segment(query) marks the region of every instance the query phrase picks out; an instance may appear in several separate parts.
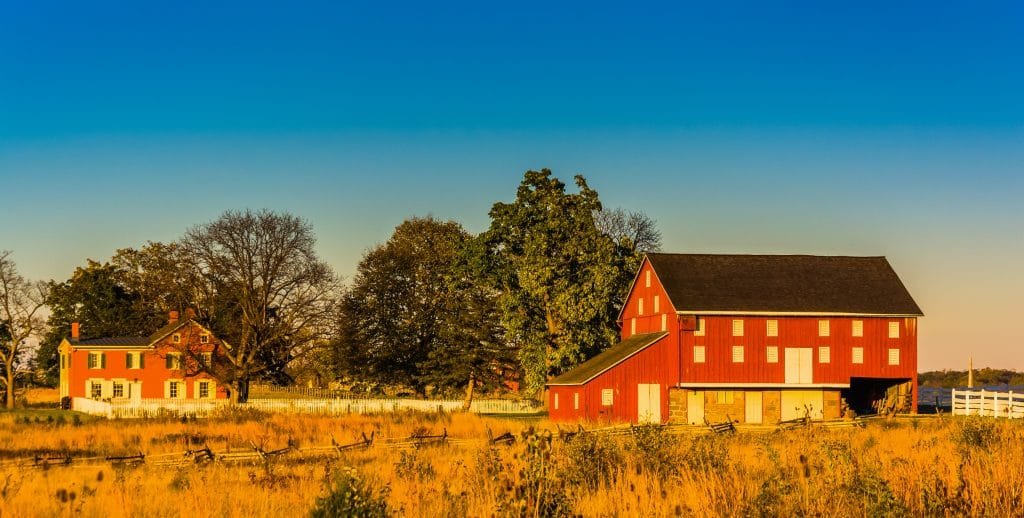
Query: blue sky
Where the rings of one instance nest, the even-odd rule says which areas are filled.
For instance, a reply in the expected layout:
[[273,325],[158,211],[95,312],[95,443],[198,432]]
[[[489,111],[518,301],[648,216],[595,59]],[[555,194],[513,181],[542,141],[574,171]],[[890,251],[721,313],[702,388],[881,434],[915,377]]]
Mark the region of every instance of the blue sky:
[[643,210],[659,221],[667,251],[887,255],[928,315],[921,325],[921,367],[961,367],[973,353],[976,365],[1024,367],[1024,331],[1013,328],[1024,278],[1018,270],[1024,247],[1024,8],[1018,3],[864,3],[839,7],[811,3],[636,4],[462,3],[217,3],[6,2],[0,10],[0,249],[13,249],[23,271],[34,277],[63,279],[88,257],[105,260],[117,248],[170,239],[230,208],[267,207],[308,217],[318,232],[322,254],[342,275],[350,275],[364,250],[383,239],[404,217],[431,213],[482,231],[491,203],[511,198],[524,170],[549,166],[563,179],[582,172],[608,205]]

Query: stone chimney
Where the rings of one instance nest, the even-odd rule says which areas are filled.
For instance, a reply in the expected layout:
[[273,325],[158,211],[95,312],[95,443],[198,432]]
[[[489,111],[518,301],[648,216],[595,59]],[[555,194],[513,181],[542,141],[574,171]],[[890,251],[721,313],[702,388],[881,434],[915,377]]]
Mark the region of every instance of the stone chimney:
[[71,337],[73,341],[78,341],[80,337],[80,322],[71,322]]
[[174,324],[178,322],[179,318],[179,312],[175,310],[169,311],[168,324]]

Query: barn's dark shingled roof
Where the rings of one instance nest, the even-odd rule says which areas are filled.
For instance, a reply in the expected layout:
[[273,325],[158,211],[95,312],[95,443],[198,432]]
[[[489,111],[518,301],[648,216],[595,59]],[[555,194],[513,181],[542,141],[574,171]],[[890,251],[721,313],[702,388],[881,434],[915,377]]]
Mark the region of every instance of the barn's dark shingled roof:
[[629,357],[668,335],[667,331],[658,333],[638,334],[634,335],[614,345],[564,374],[551,381],[547,385],[575,385],[584,383],[625,359]]
[[888,262],[885,257],[819,256],[803,255],[744,255],[651,253],[647,255],[675,308],[681,312],[690,311],[832,313],[924,316],[922,312]]

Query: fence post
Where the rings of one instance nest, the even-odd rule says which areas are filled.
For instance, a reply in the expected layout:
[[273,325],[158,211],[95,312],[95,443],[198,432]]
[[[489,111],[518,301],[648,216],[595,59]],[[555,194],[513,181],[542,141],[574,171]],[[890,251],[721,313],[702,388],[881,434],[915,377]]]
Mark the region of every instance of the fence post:
[[1015,409],[1014,394],[1011,389],[1008,394],[1008,418],[1013,419],[1015,418],[1014,409]]

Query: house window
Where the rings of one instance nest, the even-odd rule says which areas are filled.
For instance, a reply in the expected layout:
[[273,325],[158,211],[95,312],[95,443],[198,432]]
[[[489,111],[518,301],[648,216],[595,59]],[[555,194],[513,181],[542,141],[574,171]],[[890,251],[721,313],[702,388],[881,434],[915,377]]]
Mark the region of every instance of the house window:
[[818,320],[818,333],[819,337],[826,337],[830,336],[830,320]]
[[695,345],[693,348],[693,359],[694,363],[705,363],[705,347],[701,345]]
[[778,337],[778,320],[766,320],[766,336],[771,337]]
[[766,363],[778,363],[778,346],[768,346],[766,352]]
[[212,365],[212,352],[202,352],[199,356],[199,360],[202,367],[206,368],[210,368]]
[[660,312],[660,297],[659,295],[655,295],[653,301],[653,312],[656,314]]
[[555,393],[553,397],[554,407],[555,411],[559,409],[559,394]]
[[888,338],[900,338],[900,327],[899,322],[888,322]]
[[209,335],[207,334],[203,334],[201,335],[200,336],[200,343],[204,344],[209,343]]
[[645,287],[651,287],[651,271],[649,270],[645,272]]
[[172,399],[179,398],[180,396],[180,382],[174,381],[168,381],[168,397]]
[[819,363],[826,364],[830,363],[830,347],[826,346],[822,346],[818,348]]
[[183,361],[181,353],[167,353],[166,357],[165,366],[168,370],[178,370],[183,368]]
[[201,399],[205,399],[210,397],[210,381],[199,381],[198,386],[197,397]]
[[101,352],[89,352],[88,357],[88,369],[101,369],[105,368],[105,354]]
[[126,368],[131,369],[144,369],[144,357],[142,352],[127,352],[126,355]]
[[864,355],[864,351],[863,347],[852,347],[852,364],[863,364],[864,360],[863,355]]
[[94,399],[98,399],[102,398],[102,383],[98,381],[92,381],[90,384],[90,398]]
[[667,331],[667,314],[662,314],[661,321],[661,327],[662,331]]
[[732,335],[735,337],[740,337],[744,335],[744,320],[732,320]]
[[642,316],[644,314],[644,310],[643,297],[638,298],[638,315]]
[[889,348],[888,351],[888,365],[900,365],[900,350],[896,348]]
[[852,323],[852,337],[863,337],[863,320],[853,320]]
[[705,324],[706,326],[705,320],[701,317],[696,317],[695,327],[694,334],[696,336],[705,336]]
[[578,393],[574,393],[574,409],[577,410],[579,409],[579,393],[577,392]]
[[607,388],[609,389],[603,389],[601,394],[602,398],[602,406],[613,406],[613,389]]
[[66,355],[62,354],[60,356],[60,368],[62,369],[66,368]]
[[732,347],[732,359],[733,363],[744,363],[744,347],[737,345]]
[[734,404],[734,391],[716,391],[716,402],[719,404]]
[[181,341],[181,335],[179,334],[174,334],[172,337],[172,342],[176,344],[180,343]]
[[112,398],[120,398],[124,397],[124,384],[120,382],[115,381],[112,385]]

